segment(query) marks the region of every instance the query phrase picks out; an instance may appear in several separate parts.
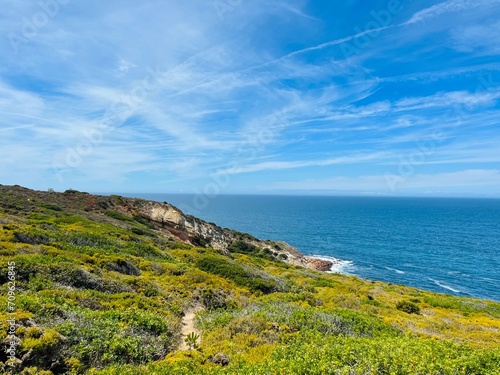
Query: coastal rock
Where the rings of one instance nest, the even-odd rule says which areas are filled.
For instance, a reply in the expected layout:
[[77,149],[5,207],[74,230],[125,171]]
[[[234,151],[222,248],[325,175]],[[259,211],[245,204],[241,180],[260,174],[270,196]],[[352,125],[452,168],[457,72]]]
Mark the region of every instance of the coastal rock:
[[308,268],[317,269],[315,270],[327,272],[325,271],[330,271],[332,266],[333,266],[333,262],[326,260],[308,257],[304,257],[304,259]]
[[281,260],[287,263],[320,271],[329,271],[334,263],[329,261],[305,256],[296,248],[284,242],[263,241],[247,234],[223,228],[186,214],[170,204],[147,201],[135,200],[134,203],[135,208],[140,210],[137,214],[161,225],[162,230],[165,230],[175,237],[180,240],[196,246],[207,246],[219,250],[226,255],[230,255],[228,247],[236,241],[243,241],[261,250],[270,250],[276,258]]

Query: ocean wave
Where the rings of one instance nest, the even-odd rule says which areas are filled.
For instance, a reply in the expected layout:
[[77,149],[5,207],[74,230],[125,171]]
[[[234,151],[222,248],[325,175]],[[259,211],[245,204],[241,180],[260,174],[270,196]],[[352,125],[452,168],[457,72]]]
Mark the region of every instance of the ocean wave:
[[485,277],[481,277],[478,279],[484,280],[482,281],[486,281],[490,282],[489,281],[497,283],[500,281],[497,279],[496,279]]
[[387,267],[383,267],[386,269],[390,271],[393,271],[399,274],[405,274],[405,272],[404,271],[393,268]]
[[443,288],[451,291],[457,293],[461,293],[461,291],[460,290],[445,284],[437,280],[430,278],[428,279],[432,281],[435,283],[435,284]]
[[337,273],[347,275],[354,275],[355,266],[353,261],[344,260],[328,256],[320,255],[309,255],[309,257],[332,262],[333,264],[331,268],[327,273]]

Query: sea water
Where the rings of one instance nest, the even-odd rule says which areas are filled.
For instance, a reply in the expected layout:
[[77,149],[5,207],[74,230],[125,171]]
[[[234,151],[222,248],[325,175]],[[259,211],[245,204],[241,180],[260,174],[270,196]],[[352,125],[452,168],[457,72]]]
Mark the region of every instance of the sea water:
[[288,196],[262,196],[220,195],[213,198],[179,195],[142,194],[136,196],[161,202],[167,201],[187,213],[228,228],[250,233],[259,238],[285,241],[296,247],[305,254],[334,260],[332,271],[374,280],[403,284],[433,291],[500,301],[500,200],[489,199],[411,198]]

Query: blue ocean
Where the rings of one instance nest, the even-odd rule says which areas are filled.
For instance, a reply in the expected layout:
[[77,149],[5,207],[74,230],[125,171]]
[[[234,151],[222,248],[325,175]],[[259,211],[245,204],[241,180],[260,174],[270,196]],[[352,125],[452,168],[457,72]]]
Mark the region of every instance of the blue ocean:
[[307,255],[340,260],[332,271],[353,275],[368,279],[396,283],[449,294],[475,297],[500,301],[500,200],[488,199],[412,198],[289,196],[258,196],[222,195],[211,198],[188,195],[173,195],[141,194],[142,198],[171,203],[185,212],[222,226],[249,233],[259,238],[286,241]]

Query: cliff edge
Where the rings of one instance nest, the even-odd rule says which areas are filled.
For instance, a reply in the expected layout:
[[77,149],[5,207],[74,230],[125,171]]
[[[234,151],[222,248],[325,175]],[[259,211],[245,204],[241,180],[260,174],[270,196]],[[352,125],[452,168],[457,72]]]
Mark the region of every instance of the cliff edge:
[[40,206],[51,206],[99,221],[113,222],[116,226],[129,227],[131,222],[138,221],[146,224],[153,230],[168,238],[176,240],[195,246],[213,248],[228,256],[233,252],[259,253],[265,256],[291,264],[321,271],[329,271],[333,264],[329,261],[304,256],[298,249],[284,242],[261,240],[249,234],[221,227],[184,213],[176,207],[166,202],[158,202],[135,198],[129,198],[116,195],[107,196],[90,194],[70,189],[63,193],[35,191],[19,186],[8,186],[0,185],[0,194],[3,198],[2,203],[15,214],[16,210],[35,211]]

